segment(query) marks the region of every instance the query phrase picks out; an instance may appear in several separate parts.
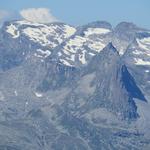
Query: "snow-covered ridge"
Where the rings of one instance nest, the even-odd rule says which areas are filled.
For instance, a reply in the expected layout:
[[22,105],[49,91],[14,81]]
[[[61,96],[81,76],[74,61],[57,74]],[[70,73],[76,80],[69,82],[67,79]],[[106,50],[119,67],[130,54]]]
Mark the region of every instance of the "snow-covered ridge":
[[53,48],[57,46],[58,44],[62,43],[64,39],[68,38],[73,35],[76,31],[77,30],[73,27],[65,24],[58,23],[45,24],[33,23],[26,21],[17,21],[9,24],[6,28],[7,28],[6,32],[10,34],[12,37],[13,38],[18,38],[23,35],[27,36],[30,40],[41,45],[42,46],[48,46],[49,48]]
[[[23,20],[21,21],[15,21],[7,23],[5,32],[6,32],[15,40],[19,42],[22,37],[29,40],[29,45],[33,45],[33,47],[37,49],[35,56],[42,58],[48,57],[56,47],[56,55],[62,63],[68,66],[76,66],[84,65],[88,63],[91,57],[92,57],[101,51],[109,42],[113,42],[113,45],[116,47],[120,54],[123,54],[127,45],[128,41],[122,41],[114,36],[116,36],[115,32],[117,33],[117,36],[125,34],[122,31],[122,27],[126,29],[125,36],[128,32],[128,27],[130,32],[133,30],[137,29],[137,32],[139,32],[139,29],[135,26],[133,24],[127,23],[120,24],[119,30],[120,32],[116,31],[118,29],[112,30],[111,25],[105,22],[95,22],[76,28],[66,24],[60,23],[52,23],[48,24],[34,23],[27,21]],[[147,37],[137,38],[136,41],[138,45],[138,49],[134,49],[132,52],[134,56],[135,56],[133,60],[136,65],[149,65],[149,59],[145,58],[137,57],[143,55],[149,57],[150,55],[149,49],[150,45],[150,37],[145,36]],[[39,48],[42,51],[38,51]],[[124,40],[124,36],[123,39]]]
[[137,38],[136,40],[137,44],[135,48],[133,45],[132,53],[134,56],[133,58],[136,65],[150,65],[150,37],[145,38],[145,37],[141,39]]
[[19,25],[26,25],[39,26],[44,24],[32,22],[25,20],[20,20],[15,22],[15,23]]
[[136,66],[137,65],[150,65],[150,61],[145,61],[144,59],[140,58],[134,58]]
[[12,24],[8,26],[7,27],[6,33],[7,31],[12,37],[13,38],[18,38],[20,35],[19,31],[18,31],[16,26]]
[[137,38],[137,42],[140,48],[146,50],[150,51],[149,50],[148,46],[150,46],[150,38],[145,38],[140,40],[138,39]]
[[107,36],[107,34],[111,32],[111,30],[106,28],[99,27],[92,27],[88,26],[84,31],[81,31],[85,34],[81,35],[80,34],[80,33],[75,35],[64,43],[63,46],[63,47],[59,53],[59,54],[61,58],[61,62],[65,64],[65,65],[74,66],[76,61],[80,64],[83,65],[87,64],[88,60],[86,59],[93,56],[97,53],[98,53],[107,45],[108,41],[105,41],[105,37],[102,36]]
[[143,42],[146,44],[149,44],[150,46],[150,37],[146,37],[148,38],[144,38],[140,41]]
[[[84,35],[79,35],[81,34],[76,32],[79,31],[75,28],[66,24],[57,23],[45,24],[28,22],[28,21],[23,20],[21,21],[10,22],[8,26],[7,25],[7,30],[6,32],[10,34],[12,37],[16,39],[22,36],[28,37],[27,38],[27,39],[36,44],[38,44],[47,49],[50,49],[46,52],[45,49],[43,49],[45,57],[49,56],[51,52],[51,49],[55,48],[63,43],[63,46],[60,46],[60,50],[57,55],[61,58],[58,59],[64,64],[70,66],[74,66],[76,62],[81,65],[83,65],[87,64],[89,58],[94,56],[95,54],[99,52],[106,46],[108,42],[105,41],[103,37],[104,36],[111,32],[111,28],[108,28],[108,25],[100,22],[98,23],[94,23],[87,25],[83,27],[82,31]],[[34,54],[36,55],[35,56],[42,58],[43,57],[39,52]],[[62,42],[66,41],[65,44]]]

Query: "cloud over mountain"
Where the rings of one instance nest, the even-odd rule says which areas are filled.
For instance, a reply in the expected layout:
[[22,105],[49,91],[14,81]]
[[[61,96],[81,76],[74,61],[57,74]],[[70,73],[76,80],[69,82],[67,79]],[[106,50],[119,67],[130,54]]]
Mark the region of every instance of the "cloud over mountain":
[[54,22],[58,21],[55,16],[53,16],[50,10],[46,8],[27,8],[29,9],[25,9],[21,10],[20,15],[25,19],[29,21],[43,23],[47,23]]

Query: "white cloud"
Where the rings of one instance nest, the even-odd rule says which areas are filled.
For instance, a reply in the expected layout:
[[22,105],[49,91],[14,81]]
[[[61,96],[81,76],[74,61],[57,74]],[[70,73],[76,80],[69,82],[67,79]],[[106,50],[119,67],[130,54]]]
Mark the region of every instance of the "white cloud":
[[46,8],[29,8],[27,9],[23,9],[20,13],[21,16],[25,19],[29,21],[41,23],[47,23],[59,21],[52,15],[50,10]]

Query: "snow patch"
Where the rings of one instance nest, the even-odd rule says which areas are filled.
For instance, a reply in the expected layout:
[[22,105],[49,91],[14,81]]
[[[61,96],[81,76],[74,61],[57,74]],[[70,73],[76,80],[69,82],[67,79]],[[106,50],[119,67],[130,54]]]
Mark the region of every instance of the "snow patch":
[[87,37],[94,34],[101,34],[99,35],[103,34],[106,34],[110,32],[110,30],[109,29],[101,28],[88,28],[88,30],[84,32],[85,36]]
[[149,70],[145,70],[146,73],[149,73],[150,71]]
[[26,101],[25,105],[28,105],[29,103],[30,102]]
[[146,38],[144,38],[140,40],[141,42],[146,44],[150,44],[150,37]]
[[95,54],[90,52],[88,54],[92,56],[95,56]]
[[137,50],[133,51],[133,54],[138,55],[144,54],[142,53],[144,52]]
[[37,53],[38,52],[46,58],[46,57],[50,56],[51,52],[49,50],[45,50],[37,49]]
[[7,27],[6,33],[7,32],[12,35],[12,38],[17,38],[21,35],[20,34],[15,25],[12,24],[8,26]]
[[74,37],[76,38],[70,40],[68,44],[68,45],[72,46],[76,46],[80,47],[83,46],[84,42],[86,42],[86,39],[82,37],[78,36]]
[[15,96],[18,96],[18,92],[15,90],[14,92]]
[[86,52],[85,50],[81,52],[83,53],[81,54],[79,54],[79,60],[82,64],[86,64],[87,62],[85,57],[87,56],[85,56]]
[[65,33],[65,38],[67,38],[73,35],[76,31],[76,29],[67,25],[64,25],[64,31],[66,34]]
[[106,45],[99,41],[92,41],[94,42],[90,43],[88,47],[98,52],[100,52]]
[[39,98],[43,97],[43,94],[41,93],[35,92],[35,96]]
[[63,59],[60,59],[60,62],[67,66],[72,66],[69,62]]
[[38,26],[43,25],[39,23],[35,23],[25,20],[19,20],[21,21],[16,21],[17,24],[22,25],[27,25]]
[[150,65],[150,61],[144,61],[143,59],[139,58],[134,58],[136,66],[137,65]]
[[35,28],[28,26],[27,28],[23,29],[23,33],[30,38],[30,40],[34,41],[34,42],[38,43],[43,46],[48,46],[49,48],[53,48],[57,46],[59,44],[63,42],[63,40],[69,37],[73,34],[74,34],[74,33],[76,29],[67,25],[66,24],[64,28],[58,25],[52,24],[48,25],[42,24],[34,24],[36,25],[40,25]]
[[[33,28],[29,27],[25,29],[24,29],[23,33],[28,36],[29,36],[32,41],[37,42],[44,46],[48,45],[49,44],[50,44],[49,40],[47,38],[47,34],[46,34],[43,32],[41,32],[43,31],[37,28]],[[55,44],[54,46],[52,42],[51,44],[51,47],[55,46]]]
[[[137,39],[137,42],[140,48],[144,49],[149,51],[150,49],[149,47],[148,49],[148,45],[145,43],[144,43],[143,39],[141,40]],[[149,44],[150,44],[150,43],[149,42]]]

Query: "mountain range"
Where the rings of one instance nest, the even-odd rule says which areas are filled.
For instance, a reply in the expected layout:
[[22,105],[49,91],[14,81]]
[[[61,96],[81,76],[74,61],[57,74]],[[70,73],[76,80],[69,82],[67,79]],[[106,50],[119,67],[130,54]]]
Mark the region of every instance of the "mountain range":
[[132,23],[126,22],[119,23],[115,28],[110,23],[103,21],[97,21],[82,26],[76,27],[63,23],[56,22],[47,24],[35,23],[24,20],[6,21],[0,30],[0,149],[5,150],[87,150],[149,150],[150,146],[150,49],[150,30],[139,27]]

